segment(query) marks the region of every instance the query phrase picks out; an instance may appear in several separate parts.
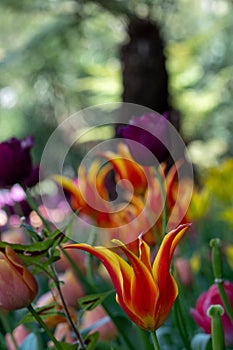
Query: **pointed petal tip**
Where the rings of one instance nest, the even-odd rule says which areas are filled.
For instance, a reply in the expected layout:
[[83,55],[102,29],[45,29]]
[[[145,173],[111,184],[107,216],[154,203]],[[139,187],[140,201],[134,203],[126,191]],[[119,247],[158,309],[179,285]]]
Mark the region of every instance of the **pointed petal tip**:
[[113,245],[120,246],[125,246],[125,244],[120,240],[116,239],[112,239],[111,242],[115,244]]
[[73,244],[69,244],[63,247],[65,249],[70,249],[77,248],[77,246],[82,246],[82,244],[75,243]]

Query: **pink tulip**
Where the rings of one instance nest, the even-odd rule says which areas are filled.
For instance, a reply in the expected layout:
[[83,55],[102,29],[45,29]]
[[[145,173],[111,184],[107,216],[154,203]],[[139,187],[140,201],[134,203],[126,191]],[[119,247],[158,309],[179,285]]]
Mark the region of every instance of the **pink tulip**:
[[[29,333],[27,329],[23,326],[25,325],[20,325],[14,329],[13,334],[15,340],[17,345],[20,346]],[[5,338],[8,350],[16,350],[16,348],[9,333],[7,333]]]
[[[208,291],[202,293],[199,297],[196,304],[196,309],[191,309],[191,314],[196,322],[207,334],[211,334],[211,318],[207,315],[207,311],[209,306],[219,304],[223,306],[221,299],[219,294],[217,285],[212,285]],[[224,327],[225,344],[228,346],[233,345],[233,323],[230,319],[225,311],[222,317],[223,329]],[[225,290],[231,305],[233,308],[233,284],[226,281],[224,284],[224,288]]]
[[0,251],[0,307],[7,310],[14,310],[22,308],[28,306],[33,300],[36,296],[38,289],[37,283],[34,277],[24,265],[18,256],[10,246],[6,246],[5,252]]
[[174,266],[181,282],[183,286],[188,287],[192,286],[193,280],[192,272],[191,267],[189,262],[187,259],[180,257],[176,257],[174,261]]
[[[59,323],[56,327],[54,333],[55,338],[59,341],[64,341],[69,344],[71,344],[75,341],[74,340],[72,336],[72,332],[68,323],[66,322],[62,322],[64,323]],[[50,341],[48,344],[49,347],[53,347],[53,343]]]
[[60,287],[65,300],[68,305],[71,306],[76,307],[78,302],[79,298],[84,296],[85,294],[84,288],[82,286],[80,282],[76,277],[70,268],[61,276],[59,276],[59,280],[64,282],[62,283]]
[[[90,326],[91,326],[98,321],[103,320],[108,316],[104,309],[100,304],[96,308],[90,311],[86,311],[83,318],[82,324],[82,328],[84,329]],[[99,332],[99,339],[105,341],[109,341],[113,339],[117,336],[117,330],[114,324],[110,318],[102,325],[98,326],[94,328],[91,332]]]

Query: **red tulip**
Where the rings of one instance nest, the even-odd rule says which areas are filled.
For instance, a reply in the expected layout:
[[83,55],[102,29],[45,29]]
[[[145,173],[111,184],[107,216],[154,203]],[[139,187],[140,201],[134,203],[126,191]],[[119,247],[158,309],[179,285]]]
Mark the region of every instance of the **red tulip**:
[[175,248],[186,231],[189,225],[181,225],[166,235],[163,240],[153,263],[151,265],[150,256],[150,247],[139,237],[138,244],[139,256],[136,255],[123,244],[119,241],[115,240],[119,247],[128,259],[129,263],[111,249],[101,246],[93,247],[87,244],[72,244],[65,247],[68,248],[80,249],[89,252],[98,258],[105,266],[111,278],[116,291],[116,299],[131,320],[144,329],[151,331],[156,329],[162,325],[166,319],[178,294],[178,287],[173,277],[170,272],[170,264]]

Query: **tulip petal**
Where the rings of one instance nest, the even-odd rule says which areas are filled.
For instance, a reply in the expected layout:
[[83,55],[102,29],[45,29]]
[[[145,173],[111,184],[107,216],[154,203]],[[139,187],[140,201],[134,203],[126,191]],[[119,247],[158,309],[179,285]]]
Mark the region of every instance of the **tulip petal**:
[[37,293],[38,288],[37,283],[34,277],[24,265],[15,252],[10,246],[6,246],[5,251],[6,249],[6,256],[7,258],[14,268],[15,272],[16,270],[20,276],[19,277],[23,276],[23,280],[29,291],[33,299]]
[[[153,277],[152,272],[151,265],[148,269],[148,263],[149,251],[146,247],[146,243],[142,243],[143,250],[141,257],[139,257],[136,255],[124,245],[120,242],[116,240],[113,240],[114,243],[118,243],[120,248],[124,253],[127,257],[133,269],[133,271],[130,289],[130,294],[126,301],[129,308],[134,314],[138,316],[139,320],[137,322],[141,327],[152,330],[155,329],[154,315],[156,308],[157,301],[159,297],[159,289],[157,284]],[[140,259],[143,257],[144,262]]]
[[73,196],[77,198],[81,197],[80,196],[80,191],[79,191],[76,183],[72,180],[66,177],[58,175],[53,175],[52,178],[55,182],[61,186],[68,192]]
[[83,250],[92,254],[103,263],[109,274],[112,280],[117,296],[117,300],[127,314],[131,314],[131,312],[126,304],[124,300],[126,300],[131,296],[129,294],[133,272],[132,267],[124,260],[113,251],[110,249],[101,246],[93,247],[87,244],[72,244],[65,247],[67,249],[78,249]]
[[190,225],[188,223],[184,225],[180,225],[174,230],[167,234],[164,238],[162,242],[152,267],[154,276],[157,281],[159,287],[160,293],[160,297],[158,301],[159,308],[156,310],[157,314],[157,323],[158,327],[165,321],[176,298],[178,293],[178,288],[176,282],[170,272],[170,265],[173,254],[176,247],[180,240],[183,236]]
[[[144,193],[148,186],[147,181],[143,167],[134,161],[126,145],[120,144],[118,147],[119,153],[115,153],[110,151],[105,152],[101,154],[104,158],[108,159],[115,171],[119,180],[127,179],[130,182],[134,189],[135,193],[139,194]],[[123,183],[127,190],[130,190],[126,183]]]

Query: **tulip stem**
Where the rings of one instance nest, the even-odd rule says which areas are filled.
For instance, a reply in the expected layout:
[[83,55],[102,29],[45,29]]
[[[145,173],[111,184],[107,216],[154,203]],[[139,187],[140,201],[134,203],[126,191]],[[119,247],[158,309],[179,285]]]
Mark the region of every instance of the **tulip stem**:
[[174,313],[176,324],[178,328],[179,332],[186,349],[190,350],[190,343],[188,337],[188,332],[186,327],[186,323],[183,312],[182,311],[180,300],[180,296],[179,294],[174,304]]
[[153,345],[155,350],[160,350],[160,347],[156,333],[156,331],[152,331],[151,333],[151,337]]
[[53,273],[54,277],[53,279],[60,297],[61,299],[62,304],[64,308],[65,313],[68,321],[81,346],[81,349],[86,349],[86,346],[82,337],[74,323],[71,316],[70,315],[69,310],[60,287],[60,282],[58,278],[55,270],[53,266],[54,265],[51,265],[51,269]]
[[44,330],[52,341],[58,350],[62,350],[62,346],[60,344],[54,336],[53,334],[43,320],[38,314],[31,304],[27,307],[28,309],[39,324]]
[[230,303],[225,290],[224,287],[223,281],[216,281],[216,283],[218,287],[219,293],[223,304],[228,315],[231,320],[232,322],[233,320],[233,309]]
[[156,166],[156,174],[159,184],[161,190],[162,202],[164,203],[162,203],[164,207],[163,206],[162,221],[162,235],[163,237],[166,233],[167,227],[167,204],[166,191],[164,186],[164,182],[162,178],[161,174],[158,168]]

